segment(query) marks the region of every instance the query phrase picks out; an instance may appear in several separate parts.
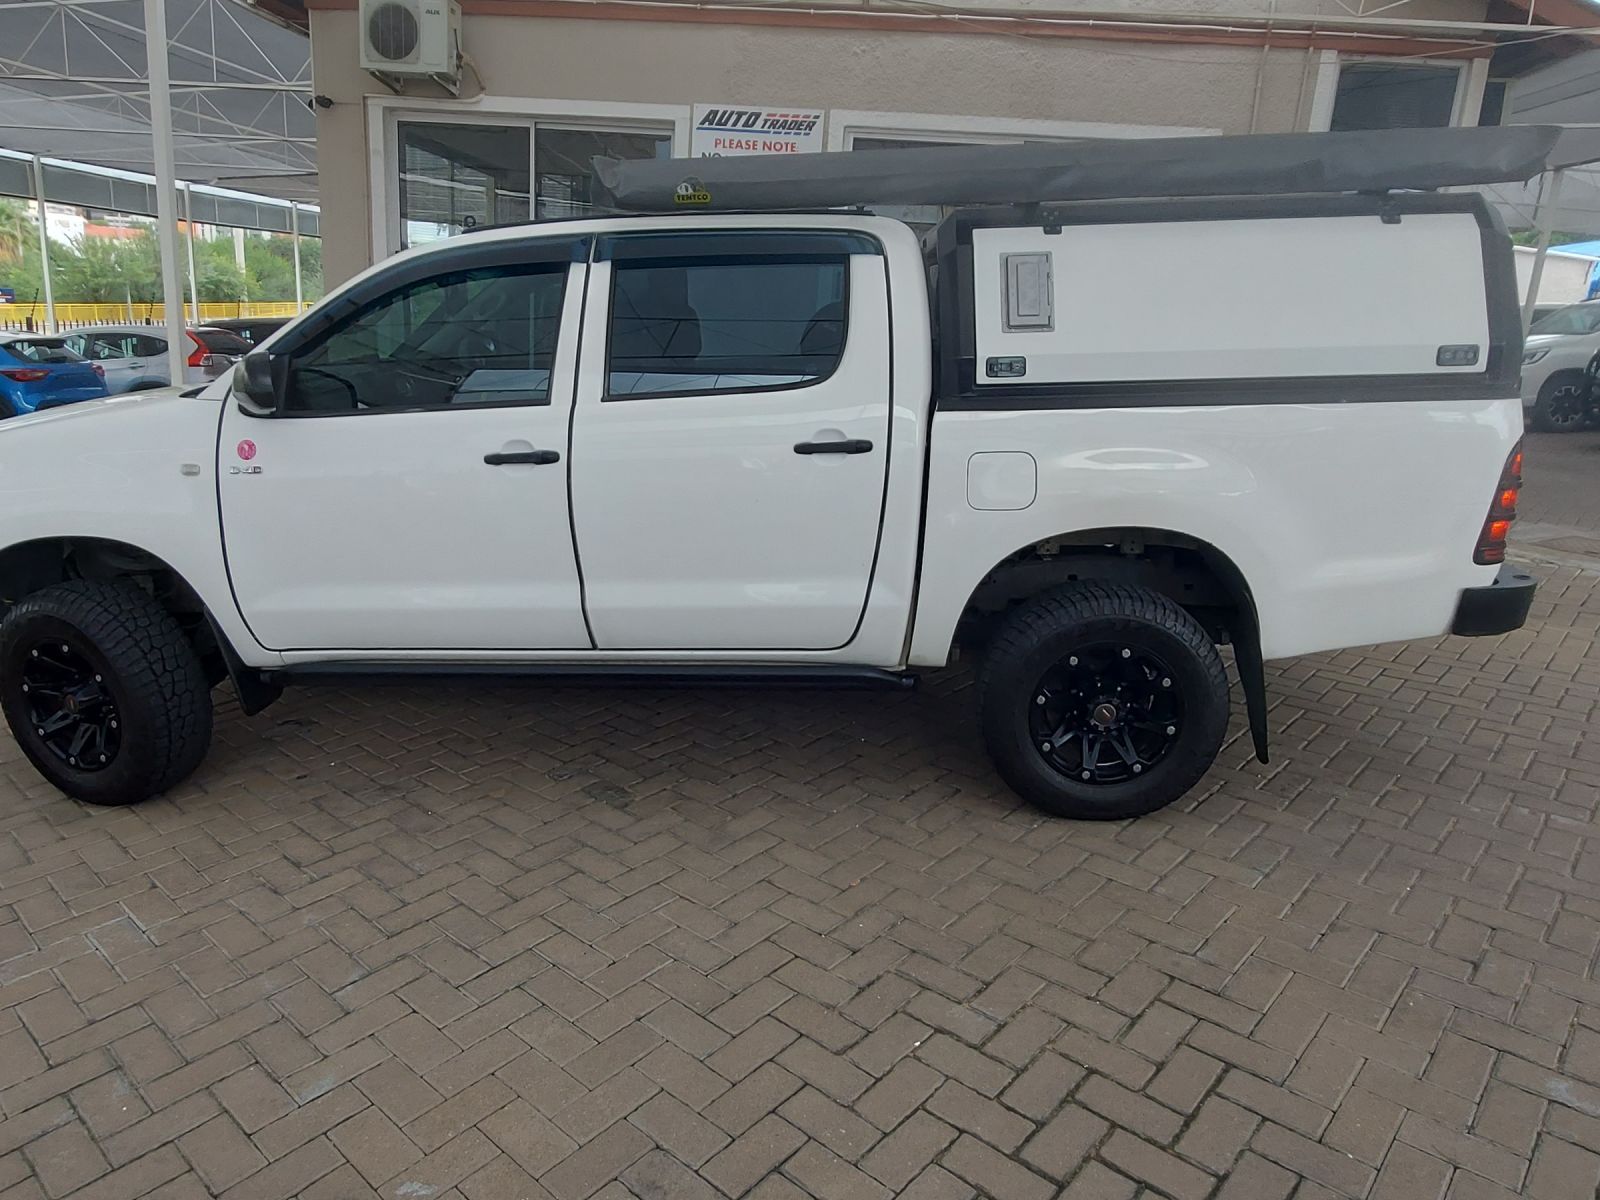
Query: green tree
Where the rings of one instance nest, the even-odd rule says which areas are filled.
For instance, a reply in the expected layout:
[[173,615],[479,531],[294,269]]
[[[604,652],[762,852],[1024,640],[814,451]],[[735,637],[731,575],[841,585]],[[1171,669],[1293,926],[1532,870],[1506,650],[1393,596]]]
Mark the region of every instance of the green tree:
[[[246,242],[246,260],[250,299],[264,301],[291,301],[294,297],[293,239],[284,235],[274,235],[264,238],[251,236]],[[320,297],[323,289],[320,239],[303,237],[300,241],[303,296],[309,301]]]
[[18,263],[23,256],[24,250],[31,240],[36,242],[36,224],[27,206],[20,201],[11,199],[0,199],[0,263]]
[[154,271],[155,257],[144,244],[149,235],[128,239],[87,238],[77,247],[52,242],[52,269],[57,302],[102,303],[120,303],[131,298],[137,302],[148,302],[159,294]]

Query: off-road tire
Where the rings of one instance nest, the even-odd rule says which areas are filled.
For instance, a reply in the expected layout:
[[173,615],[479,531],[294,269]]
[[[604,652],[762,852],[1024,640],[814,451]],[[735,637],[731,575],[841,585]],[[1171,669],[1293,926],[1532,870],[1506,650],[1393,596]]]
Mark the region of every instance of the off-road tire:
[[[190,775],[207,753],[212,729],[212,709],[204,666],[173,617],[132,581],[76,581],[49,586],[17,602],[0,625],[0,705],[17,742],[34,767],[61,791],[86,802],[103,805],[134,804],[166,791]],[[120,720],[120,746],[109,764],[96,770],[75,769],[51,752],[32,728],[20,679],[21,662],[41,639],[54,638],[68,644],[103,674]]]
[[1530,414],[1532,428],[1537,432],[1556,433],[1576,432],[1585,428],[1589,421],[1583,392],[1589,380],[1583,371],[1564,370],[1552,374],[1541,387]]
[[[1170,599],[1146,589],[1114,583],[1085,582],[1048,592],[1024,603],[1005,618],[990,647],[979,680],[980,719],[989,753],[1002,778],[1025,800],[1054,816],[1091,820],[1121,820],[1147,814],[1168,805],[1189,791],[1212,765],[1225,737],[1229,713],[1228,681],[1223,662],[1211,638],[1192,617]],[[1157,655],[1168,667],[1186,713],[1181,728],[1162,758],[1141,776],[1114,783],[1083,783],[1050,765],[1036,747],[1029,728],[1030,710],[1042,675],[1077,647],[1111,641]]]

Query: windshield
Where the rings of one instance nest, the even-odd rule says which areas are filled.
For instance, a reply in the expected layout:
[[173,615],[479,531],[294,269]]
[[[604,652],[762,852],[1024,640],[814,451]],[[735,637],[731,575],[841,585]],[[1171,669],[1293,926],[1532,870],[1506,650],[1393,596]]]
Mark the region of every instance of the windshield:
[[1600,330],[1600,304],[1586,304],[1568,305],[1533,322],[1529,330],[1530,334],[1589,334]]
[[35,338],[33,339],[16,339],[6,343],[5,347],[15,357],[26,361],[38,363],[61,363],[85,361],[65,345],[64,340],[57,338]]

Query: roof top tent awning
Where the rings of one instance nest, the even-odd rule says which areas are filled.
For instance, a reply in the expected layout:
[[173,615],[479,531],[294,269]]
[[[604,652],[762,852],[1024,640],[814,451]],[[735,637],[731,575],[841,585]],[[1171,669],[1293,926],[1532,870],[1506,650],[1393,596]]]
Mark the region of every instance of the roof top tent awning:
[[1600,160],[1600,129],[1520,126],[1081,141],[1056,144],[983,145],[844,152],[798,157],[768,156],[624,161],[596,157],[595,171],[611,205],[631,212],[766,211],[888,205],[972,205],[1064,202],[1089,200],[1422,190],[1527,180],[1548,171]]

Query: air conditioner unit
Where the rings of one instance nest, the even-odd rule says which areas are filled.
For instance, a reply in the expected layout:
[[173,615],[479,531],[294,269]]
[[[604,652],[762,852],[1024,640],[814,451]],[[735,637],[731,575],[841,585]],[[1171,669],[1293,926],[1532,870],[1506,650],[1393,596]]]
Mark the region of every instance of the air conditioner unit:
[[359,0],[359,18],[361,30],[360,66],[393,87],[405,78],[429,78],[455,92],[460,55],[460,5],[452,0]]

